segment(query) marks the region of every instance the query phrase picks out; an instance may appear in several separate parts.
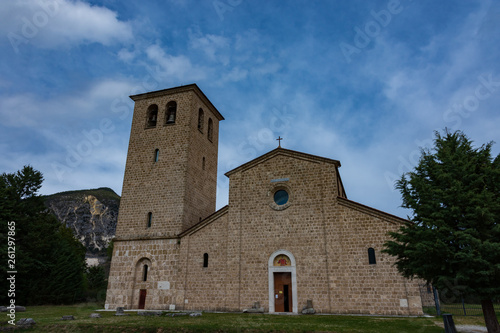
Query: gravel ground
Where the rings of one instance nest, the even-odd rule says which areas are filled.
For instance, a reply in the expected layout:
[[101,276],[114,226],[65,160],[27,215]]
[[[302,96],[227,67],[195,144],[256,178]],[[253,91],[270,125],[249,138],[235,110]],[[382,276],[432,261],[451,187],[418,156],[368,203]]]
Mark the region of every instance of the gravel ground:
[[482,326],[470,325],[456,325],[456,328],[458,332],[469,333],[478,333],[487,332],[487,328]]

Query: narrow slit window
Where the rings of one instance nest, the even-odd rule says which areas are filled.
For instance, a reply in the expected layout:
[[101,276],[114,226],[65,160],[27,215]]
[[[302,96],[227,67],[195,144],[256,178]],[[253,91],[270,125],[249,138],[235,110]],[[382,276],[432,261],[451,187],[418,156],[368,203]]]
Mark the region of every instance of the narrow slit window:
[[147,218],[147,228],[150,228],[152,224],[152,214],[153,213],[149,212]]
[[204,268],[208,267],[208,253],[204,253],[203,258],[203,266]]
[[202,162],[202,169],[205,170],[206,166],[206,161],[205,157],[203,157]]
[[207,134],[208,140],[212,141],[213,139],[213,122],[211,118],[209,118],[208,123],[208,127]]
[[154,162],[158,162],[159,158],[159,149],[156,149],[154,155]]
[[198,131],[199,129],[202,133],[203,132],[204,116],[204,112],[200,107],[198,114]]
[[369,248],[368,250],[368,254],[369,264],[372,265],[376,264],[376,260],[375,251],[373,248]]
[[143,267],[143,280],[144,282],[147,281],[148,270],[148,266],[146,263]]

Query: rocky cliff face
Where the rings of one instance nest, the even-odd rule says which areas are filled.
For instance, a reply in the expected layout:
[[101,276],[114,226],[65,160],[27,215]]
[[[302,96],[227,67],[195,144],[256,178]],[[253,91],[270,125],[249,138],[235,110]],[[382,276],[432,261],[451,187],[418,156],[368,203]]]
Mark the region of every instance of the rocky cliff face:
[[87,249],[87,255],[103,255],[110,241],[115,234],[120,198],[114,191],[108,188],[101,188],[97,189],[56,193],[45,198],[46,205],[60,221],[72,229],[76,238],[80,240]]

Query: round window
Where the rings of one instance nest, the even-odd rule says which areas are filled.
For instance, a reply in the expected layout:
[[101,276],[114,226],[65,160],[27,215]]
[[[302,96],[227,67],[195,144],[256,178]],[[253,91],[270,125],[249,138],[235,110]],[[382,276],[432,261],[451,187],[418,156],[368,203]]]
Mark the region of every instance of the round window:
[[280,206],[285,204],[288,202],[289,198],[288,192],[284,190],[279,190],[274,193],[274,202],[278,205]]

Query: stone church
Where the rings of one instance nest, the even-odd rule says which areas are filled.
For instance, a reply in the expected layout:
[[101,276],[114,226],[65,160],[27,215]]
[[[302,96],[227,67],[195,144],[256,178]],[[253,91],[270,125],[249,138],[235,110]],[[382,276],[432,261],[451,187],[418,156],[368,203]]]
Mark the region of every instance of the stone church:
[[258,302],[265,313],[300,313],[309,300],[317,313],[401,315],[421,315],[422,309],[418,283],[404,278],[395,270],[393,258],[381,252],[388,232],[397,230],[405,220],[348,199],[339,173],[340,161],[279,147],[226,173],[229,180],[229,201],[227,206],[216,211],[216,192],[219,122],[225,119],[196,84],[130,96],[135,104],[119,214],[106,299],[106,308],[225,311],[241,311],[251,308]]

